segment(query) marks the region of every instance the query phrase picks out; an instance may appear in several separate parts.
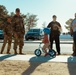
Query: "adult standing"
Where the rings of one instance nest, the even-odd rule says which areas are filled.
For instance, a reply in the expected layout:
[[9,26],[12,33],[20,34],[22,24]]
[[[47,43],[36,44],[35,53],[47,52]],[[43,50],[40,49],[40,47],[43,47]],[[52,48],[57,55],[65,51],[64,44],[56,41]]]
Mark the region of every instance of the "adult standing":
[[75,16],[75,17],[71,24],[70,31],[72,37],[73,35],[73,42],[74,40],[73,47],[73,56],[76,56],[76,12],[74,16]]
[[50,22],[47,27],[50,28],[51,28],[50,40],[51,50],[53,47],[53,41],[55,40],[56,47],[57,53],[57,55],[60,55],[60,39],[59,39],[61,27],[60,23],[56,21],[56,17],[57,19],[56,15],[53,15],[52,19],[53,17],[53,21]]
[[18,8],[17,7],[15,11],[16,13],[13,17],[12,21],[13,27],[14,41],[14,48],[13,46],[14,50],[14,53],[17,54],[17,47],[19,44],[19,54],[23,54],[22,51],[24,44],[24,37],[25,31],[23,19],[20,15],[20,9]]

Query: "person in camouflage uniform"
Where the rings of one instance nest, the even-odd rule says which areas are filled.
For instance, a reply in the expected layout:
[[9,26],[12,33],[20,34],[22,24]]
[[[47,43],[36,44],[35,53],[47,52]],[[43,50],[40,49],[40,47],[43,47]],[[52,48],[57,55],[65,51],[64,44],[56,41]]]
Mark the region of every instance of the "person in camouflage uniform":
[[10,50],[12,41],[12,30],[11,21],[11,17],[9,17],[11,16],[7,17],[7,21],[2,25],[2,29],[4,32],[4,40],[1,50],[1,54],[2,54],[6,45],[7,41],[8,41],[7,54],[10,54]]
[[23,54],[22,51],[24,44],[24,37],[25,31],[23,19],[20,15],[20,9],[18,7],[16,10],[16,15],[14,15],[12,20],[13,26],[14,40],[14,53],[17,54],[17,47],[19,44],[19,54]]

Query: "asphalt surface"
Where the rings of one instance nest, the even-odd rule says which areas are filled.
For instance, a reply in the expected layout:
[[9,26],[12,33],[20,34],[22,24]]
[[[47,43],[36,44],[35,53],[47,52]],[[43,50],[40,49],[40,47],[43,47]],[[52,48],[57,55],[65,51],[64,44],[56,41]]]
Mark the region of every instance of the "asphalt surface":
[[[42,41],[25,41],[25,43],[23,49],[23,53],[26,54],[34,54],[35,48],[36,50],[39,46],[39,43]],[[61,54],[72,54],[72,45],[73,41],[71,40],[72,41],[68,40],[69,41],[63,40],[65,41],[60,41]],[[13,55],[14,52],[13,47],[13,43],[12,42],[11,50],[10,50]],[[0,49],[2,46],[3,42],[4,41],[0,40]],[[53,49],[56,50],[55,43],[53,45]],[[6,53],[7,47],[6,45],[4,52],[5,53]],[[18,51],[19,51],[19,50],[18,49]]]
[[[67,40],[61,40],[60,42],[61,54],[66,54],[68,55],[63,55],[57,56],[54,58],[49,57],[51,56],[44,57],[43,55],[39,57],[36,57],[34,53],[35,49],[37,49],[38,48],[41,41],[25,41],[25,43],[23,49],[23,53],[26,55],[14,55],[13,44],[12,42],[12,44],[10,52],[11,52],[11,56],[10,54],[8,55],[9,54],[5,54],[7,49],[7,46],[5,47],[4,54],[0,54],[0,61],[5,60],[20,60],[24,61],[37,62],[76,62],[76,57],[72,57],[72,56],[68,54],[72,54],[73,50],[72,52],[72,45],[73,41],[71,40],[65,41]],[[2,46],[3,42],[1,39],[0,44],[0,49]],[[53,45],[53,48],[56,52],[55,42]],[[41,47],[43,45],[42,43]],[[18,52],[20,51],[18,50],[17,50]]]

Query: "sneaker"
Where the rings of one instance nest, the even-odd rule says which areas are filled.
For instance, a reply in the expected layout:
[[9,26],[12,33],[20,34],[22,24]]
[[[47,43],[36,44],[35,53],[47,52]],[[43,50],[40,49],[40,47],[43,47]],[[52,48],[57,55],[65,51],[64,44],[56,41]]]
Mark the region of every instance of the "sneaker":
[[55,54],[57,55],[61,55],[61,53],[57,53],[59,54]]
[[43,56],[45,57],[49,55],[49,53],[47,53]]
[[1,54],[3,54],[3,52],[0,53]]
[[18,54],[16,50],[14,50],[14,54]]
[[74,54],[73,52],[72,56],[76,56],[75,52]]

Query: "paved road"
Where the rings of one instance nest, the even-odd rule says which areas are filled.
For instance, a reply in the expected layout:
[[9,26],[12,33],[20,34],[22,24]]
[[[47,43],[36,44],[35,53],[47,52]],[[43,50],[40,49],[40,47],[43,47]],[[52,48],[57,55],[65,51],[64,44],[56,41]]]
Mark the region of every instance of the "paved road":
[[[42,41],[25,41],[24,48],[23,47],[23,52],[27,54],[28,52],[28,54],[32,53],[33,54],[36,48],[37,49],[39,45],[39,43]],[[65,42],[67,41],[61,41],[61,45],[60,43],[61,49],[61,54],[72,54],[72,43],[74,42],[70,41]],[[13,53],[13,42],[12,44],[11,53]],[[55,45],[54,43],[53,48],[54,49],[56,50]],[[3,43],[0,43],[0,48],[1,48],[2,44]],[[4,52],[5,54],[6,52],[6,47]],[[0,41],[1,42],[3,41]]]

